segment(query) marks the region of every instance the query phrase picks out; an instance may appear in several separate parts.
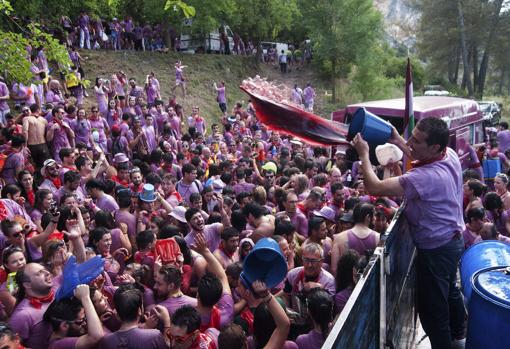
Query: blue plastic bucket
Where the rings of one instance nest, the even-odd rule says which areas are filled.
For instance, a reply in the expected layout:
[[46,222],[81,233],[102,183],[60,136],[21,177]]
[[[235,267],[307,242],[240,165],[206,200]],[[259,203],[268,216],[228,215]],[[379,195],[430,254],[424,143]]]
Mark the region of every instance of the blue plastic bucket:
[[349,126],[348,136],[351,140],[357,133],[361,133],[364,140],[371,144],[378,145],[386,144],[392,133],[392,125],[388,122],[382,119],[376,115],[369,112],[364,108],[360,108],[354,113],[352,121]]
[[250,287],[254,281],[259,280],[264,282],[268,288],[273,288],[283,281],[287,274],[287,263],[285,258],[283,255],[277,242],[270,238],[263,238],[256,243],[254,247],[246,257],[243,264],[243,271],[240,276],[245,285]]
[[510,268],[506,266],[483,269],[475,274],[472,280],[473,292],[469,304],[469,308],[468,325],[466,343],[465,349],[493,349],[510,348],[510,304]]
[[502,171],[501,162],[499,158],[497,159],[490,159],[484,160],[483,159],[482,164],[484,175],[485,180],[489,179],[494,180],[496,176],[497,173],[501,173]]
[[464,252],[460,261],[460,271],[461,283],[466,305],[468,304],[472,293],[472,285],[471,280],[474,274],[483,269],[491,267],[497,267],[510,265],[510,245],[497,241],[490,240],[492,241],[483,241],[473,245]]

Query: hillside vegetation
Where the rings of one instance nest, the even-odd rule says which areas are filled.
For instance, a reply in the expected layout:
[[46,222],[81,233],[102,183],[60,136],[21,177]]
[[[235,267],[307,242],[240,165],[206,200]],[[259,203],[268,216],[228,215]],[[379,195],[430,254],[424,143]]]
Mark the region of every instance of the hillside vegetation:
[[321,80],[314,75],[311,67],[306,67],[298,70],[291,66],[291,72],[285,75],[281,74],[278,67],[261,63],[257,63],[253,57],[228,56],[220,55],[192,55],[172,53],[155,53],[126,51],[122,52],[104,51],[81,51],[82,57],[87,58],[83,65],[87,79],[91,80],[92,84],[88,91],[89,95],[86,104],[90,105],[95,102],[93,87],[96,77],[110,78],[112,73],[122,69],[130,77],[136,77],[138,85],[143,86],[146,76],[150,71],[154,71],[162,89],[162,97],[167,101],[175,81],[174,63],[180,59],[186,67],[184,71],[187,82],[187,96],[183,100],[180,88],[175,90],[178,102],[184,106],[185,113],[189,112],[192,106],[200,107],[202,115],[209,121],[217,121],[220,115],[218,106],[216,102],[216,93],[212,88],[213,81],[218,82],[222,80],[226,82],[229,111],[238,100],[247,103],[248,96],[238,88],[243,79],[257,75],[292,86],[296,83],[303,88],[309,80],[317,89],[316,113],[323,116],[328,116],[332,106],[327,106],[325,100],[325,91],[322,87]]

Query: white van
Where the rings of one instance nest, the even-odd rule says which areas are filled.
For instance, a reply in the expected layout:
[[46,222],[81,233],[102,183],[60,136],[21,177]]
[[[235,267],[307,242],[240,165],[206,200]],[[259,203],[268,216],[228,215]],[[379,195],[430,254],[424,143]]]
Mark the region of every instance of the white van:
[[211,52],[220,53],[220,34],[223,30],[226,32],[229,42],[230,52],[232,52],[234,47],[233,33],[228,25],[223,25],[207,34],[203,35],[199,33],[194,33],[191,26],[184,25],[180,37],[180,51],[183,51],[191,53],[200,52],[200,51],[209,53]]
[[276,52],[277,50],[278,55],[281,54],[281,51],[287,52],[288,50],[288,44],[284,43],[272,42],[261,42],[262,50],[263,50],[263,54],[266,55],[269,48],[274,47],[276,47]]

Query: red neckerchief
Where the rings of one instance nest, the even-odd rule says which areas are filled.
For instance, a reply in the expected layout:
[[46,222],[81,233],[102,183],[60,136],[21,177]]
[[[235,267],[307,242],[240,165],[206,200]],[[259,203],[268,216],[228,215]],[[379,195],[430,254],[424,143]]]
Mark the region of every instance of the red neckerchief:
[[73,165],[69,166],[65,165],[62,165],[62,167],[72,171],[77,171],[76,167]]
[[446,148],[440,155],[434,158],[429,159],[422,161],[419,160],[411,162],[411,165],[412,169],[421,167],[435,162],[443,160],[446,156]]
[[0,220],[4,220],[9,216],[9,212],[3,201],[0,201]]
[[26,192],[27,199],[30,205],[33,207],[35,203],[35,194],[33,190],[31,190]]
[[142,183],[138,186],[136,186],[132,183],[130,186],[130,187],[133,192],[140,193],[143,191],[143,183]]
[[53,301],[55,293],[54,290],[51,290],[50,294],[46,296],[42,297],[28,297],[29,303],[36,309],[41,309],[43,303],[48,303]]
[[205,333],[199,333],[195,339],[192,343],[190,347],[190,349],[216,349],[216,345],[214,340],[209,334]]
[[306,209],[303,202],[298,202],[300,203],[296,203],[298,204],[296,205],[299,210],[304,214],[307,219],[308,217],[309,210]]
[[201,332],[205,332],[208,328],[215,328],[219,330],[220,330],[220,322],[221,314],[219,309],[215,306],[213,306],[209,323],[207,324],[203,324],[199,327]]
[[[294,283],[293,291],[297,293],[299,290],[299,284],[303,284],[304,286],[305,280],[304,267],[298,274],[296,281]],[[320,274],[319,274],[315,280],[310,280],[313,282],[319,283],[317,282],[319,282]]]
[[236,251],[232,252],[233,253],[228,252],[225,250],[223,241],[221,241],[219,246],[219,250],[223,252],[228,258],[232,260],[233,257]]
[[112,117],[113,121],[118,121],[119,119],[119,114],[117,110],[115,109],[113,113],[112,112]]
[[174,196],[178,201],[180,204],[182,201],[182,197],[178,191],[175,191],[171,193],[170,194],[168,197]]
[[247,305],[241,312],[240,315],[241,318],[247,322],[249,331],[249,335],[253,333],[253,328],[254,316],[251,310]]
[[59,124],[57,125],[62,126],[62,121],[57,119],[58,118],[53,117],[53,122]]
[[117,183],[124,186],[129,186],[129,182],[125,180],[121,180],[116,176],[112,176],[111,179],[112,180]]
[[56,178],[46,177],[46,179],[50,180],[55,186],[58,190],[60,188],[62,184],[61,185],[61,181],[60,177],[57,176]]

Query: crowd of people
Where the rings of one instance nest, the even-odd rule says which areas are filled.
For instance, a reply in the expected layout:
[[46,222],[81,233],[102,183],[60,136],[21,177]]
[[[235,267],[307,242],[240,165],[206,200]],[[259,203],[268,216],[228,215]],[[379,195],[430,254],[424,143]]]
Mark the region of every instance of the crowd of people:
[[[45,348],[138,348],[148,344],[155,348],[321,348],[335,317],[342,312],[369,258],[405,196],[409,203],[406,209],[418,248],[420,294],[419,315],[434,348],[464,336],[465,314],[454,280],[457,262],[463,248],[487,238],[508,241],[510,198],[507,175],[499,173],[494,182],[495,192],[487,192],[476,164],[463,172],[454,152],[447,150],[448,130],[444,121],[429,118],[419,123],[408,144],[394,130],[391,141],[417,161],[414,169],[403,175],[399,163],[372,167],[367,144],[359,136],[354,139],[354,147],[311,147],[297,138],[272,131],[258,121],[254,104],[237,103],[229,110],[224,81],[216,84],[219,122],[209,125],[197,106],[186,112],[174,94],[165,102],[155,73],[149,72],[143,87],[120,70],[106,80],[96,79],[94,89],[96,103],[88,110],[84,109],[85,88],[80,84],[79,53],[74,50],[76,63],[63,85],[53,77],[43,84],[9,86],[0,81],[0,171],[3,182],[0,203],[2,267],[0,271],[0,320],[0,343],[16,347]],[[261,279],[250,285],[240,279],[244,259],[262,238],[274,238],[287,262],[287,277],[270,290]],[[55,293],[64,282],[62,272],[71,255],[81,264],[97,255],[104,259],[104,271],[92,283],[77,285],[73,297],[55,300]],[[309,85],[302,92],[296,85],[288,99],[308,110],[313,110],[314,89]],[[43,49],[30,51],[35,80],[48,71]],[[176,85],[186,99],[184,64],[175,63]],[[502,146],[509,132],[503,123],[498,137]],[[490,150],[499,154],[497,140]],[[440,184],[430,186],[431,177]],[[456,320],[450,329],[448,318]]]

